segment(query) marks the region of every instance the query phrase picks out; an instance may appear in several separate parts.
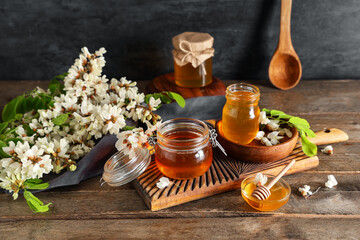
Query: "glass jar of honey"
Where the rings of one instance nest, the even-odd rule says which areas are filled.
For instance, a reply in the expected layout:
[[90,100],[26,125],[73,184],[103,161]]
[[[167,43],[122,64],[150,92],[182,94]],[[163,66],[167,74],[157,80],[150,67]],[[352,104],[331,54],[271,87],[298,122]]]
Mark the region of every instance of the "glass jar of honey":
[[212,58],[214,55],[214,49],[212,48],[214,39],[207,33],[185,32],[174,37],[172,40],[174,46],[174,50],[172,51],[174,58],[174,72],[175,84],[181,87],[194,88],[203,87],[210,84],[213,78],[212,73]]
[[190,179],[198,177],[205,173],[211,166],[213,158],[212,151],[212,147],[209,135],[209,128],[205,123],[199,120],[188,118],[179,118],[165,121],[157,130],[157,143],[155,147],[155,161],[158,168],[165,176],[175,179]]
[[260,110],[258,104],[260,97],[260,92],[258,88],[250,84],[240,83],[236,84],[233,84],[228,87],[226,91],[226,97],[227,101],[223,109],[222,120],[222,128],[224,136],[229,140],[235,143],[243,145],[250,143],[254,139],[257,134],[259,130],[259,120]]
[[175,61],[174,64],[174,74],[176,86],[177,85],[181,87],[194,88],[203,87],[209,85],[212,81],[212,58],[209,58],[199,66],[195,68],[189,63],[183,66],[179,66]]
[[[260,200],[252,196],[253,191],[258,187],[255,181],[255,175],[251,175],[244,179],[241,184],[241,194],[244,200],[253,208],[262,211],[273,211],[281,207],[287,203],[289,199],[291,192],[291,188],[285,180],[281,178],[270,190],[270,196],[264,200]],[[275,178],[275,176],[266,174],[269,183]]]

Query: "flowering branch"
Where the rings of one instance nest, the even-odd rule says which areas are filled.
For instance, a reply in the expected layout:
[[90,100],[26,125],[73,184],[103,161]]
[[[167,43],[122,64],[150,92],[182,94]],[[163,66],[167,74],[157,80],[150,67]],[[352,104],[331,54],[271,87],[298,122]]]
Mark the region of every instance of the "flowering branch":
[[[92,55],[85,46],[79,56],[66,74],[60,75],[51,83],[48,90],[38,88],[28,94],[19,96],[6,105],[2,113],[2,118],[4,122],[0,123],[0,186],[13,194],[15,200],[20,190],[27,190],[26,183],[29,179],[40,179],[51,171],[59,173],[65,168],[71,171],[76,171],[76,161],[81,158],[93,148],[97,140],[108,134],[117,134],[118,139],[116,146],[118,150],[122,150],[132,157],[135,153],[134,149],[143,146],[161,123],[161,117],[154,113],[162,104],[174,100],[183,106],[186,102],[180,95],[168,92],[157,95],[146,95],[139,93],[135,82],[130,81],[125,78],[109,80],[102,72],[105,62],[104,55],[107,51],[102,47]],[[43,211],[47,209],[40,200],[34,199],[34,195],[26,193],[29,207]],[[126,126],[126,119],[131,119],[136,122],[142,122],[146,128]],[[58,80],[64,79],[63,86]]]

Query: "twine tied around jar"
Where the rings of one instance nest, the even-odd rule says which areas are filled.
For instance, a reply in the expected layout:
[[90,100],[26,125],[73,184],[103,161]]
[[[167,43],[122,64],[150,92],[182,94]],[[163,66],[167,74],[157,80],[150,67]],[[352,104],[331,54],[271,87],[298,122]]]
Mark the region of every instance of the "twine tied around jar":
[[189,63],[191,63],[194,68],[201,66],[203,72],[206,76],[206,72],[204,62],[208,59],[214,56],[214,48],[212,48],[214,39],[207,33],[187,32],[183,33],[173,37],[172,41],[174,46],[174,50],[172,51],[175,61],[179,66],[183,66]]

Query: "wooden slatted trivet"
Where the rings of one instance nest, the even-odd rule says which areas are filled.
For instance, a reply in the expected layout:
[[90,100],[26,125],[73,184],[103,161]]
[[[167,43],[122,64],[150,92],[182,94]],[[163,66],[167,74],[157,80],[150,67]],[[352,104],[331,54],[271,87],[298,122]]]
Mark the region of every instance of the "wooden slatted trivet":
[[296,159],[296,163],[286,174],[290,174],[319,166],[319,161],[317,156],[311,157],[306,156],[302,151],[300,144],[298,144],[289,156],[281,160],[270,163],[259,164],[242,162],[233,158],[224,156],[222,152],[215,148],[213,162],[209,170],[203,175],[197,178],[188,180],[172,180],[173,184],[163,189],[158,189],[156,185],[160,178],[164,176],[157,168],[153,159],[146,171],[133,182],[140,195],[144,200],[147,206],[153,211],[162,209],[210,196],[235,189],[240,188],[241,182],[246,176],[259,172],[276,175],[288,163],[293,159]]

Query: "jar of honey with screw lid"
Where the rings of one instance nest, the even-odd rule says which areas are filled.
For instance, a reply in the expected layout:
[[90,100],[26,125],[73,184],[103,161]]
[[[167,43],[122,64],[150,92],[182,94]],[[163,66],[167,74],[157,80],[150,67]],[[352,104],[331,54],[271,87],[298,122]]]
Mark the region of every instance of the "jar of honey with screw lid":
[[233,84],[228,87],[226,91],[226,97],[227,101],[223,109],[222,120],[222,128],[224,136],[229,140],[235,143],[243,145],[250,143],[256,136],[259,130],[259,122],[260,110],[258,104],[260,97],[260,91],[256,86],[249,84],[241,83]]

